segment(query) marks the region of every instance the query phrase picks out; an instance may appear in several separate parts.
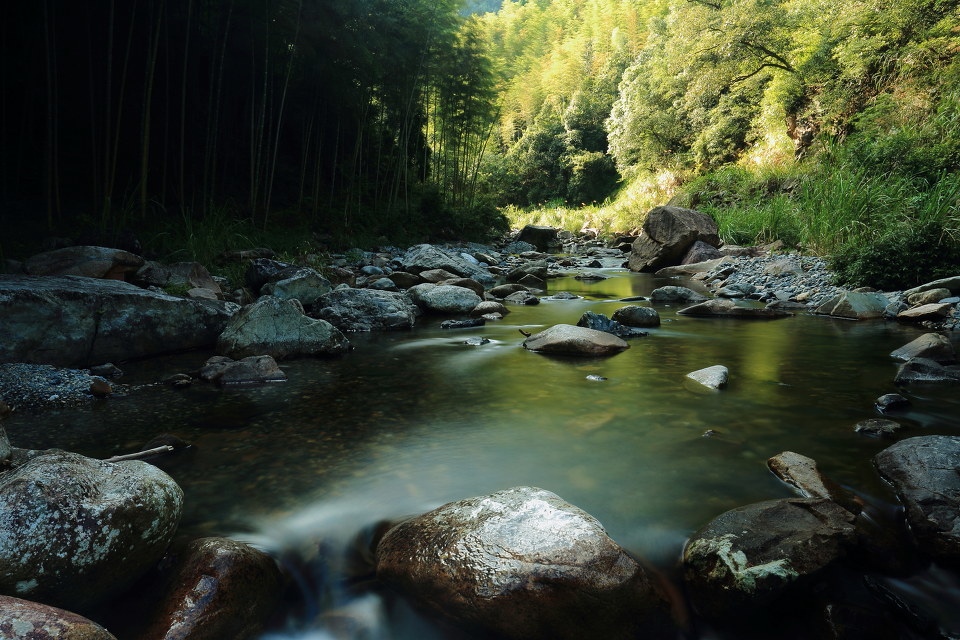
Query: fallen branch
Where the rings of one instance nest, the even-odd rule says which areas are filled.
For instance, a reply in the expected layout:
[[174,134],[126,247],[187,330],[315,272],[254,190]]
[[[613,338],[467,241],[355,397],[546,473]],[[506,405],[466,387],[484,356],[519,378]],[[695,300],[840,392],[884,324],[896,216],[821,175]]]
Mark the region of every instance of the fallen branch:
[[159,454],[172,452],[175,450],[173,446],[168,445],[164,445],[155,448],[134,453],[116,456],[102,460],[105,462],[115,462],[131,460],[135,460]]

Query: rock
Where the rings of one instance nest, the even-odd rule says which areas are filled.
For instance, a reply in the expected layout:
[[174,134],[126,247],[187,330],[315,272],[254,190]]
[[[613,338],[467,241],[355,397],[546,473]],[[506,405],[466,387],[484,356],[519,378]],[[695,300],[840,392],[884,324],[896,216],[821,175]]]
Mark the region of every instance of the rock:
[[163,264],[158,262],[148,261],[139,269],[131,279],[133,283],[143,287],[154,286],[161,288],[181,287],[185,290],[199,288],[211,291],[218,298],[222,299],[223,295],[221,288],[208,271],[202,264],[195,262],[181,262],[169,264]]
[[6,274],[0,277],[0,362],[22,362],[84,367],[114,360],[124,360],[212,346],[238,307],[230,303],[185,299],[152,292],[124,282],[93,279],[75,276],[47,277]]
[[676,312],[680,315],[698,317],[723,317],[753,319],[776,319],[793,316],[790,312],[771,307],[759,307],[741,306],[728,299],[714,299],[683,309]]
[[523,242],[531,244],[539,251],[544,252],[548,252],[553,248],[559,245],[558,236],[559,229],[554,227],[533,225],[526,225],[519,233],[516,239],[517,242]]
[[340,267],[334,266],[326,268],[325,273],[331,283],[335,288],[342,285],[352,288],[356,287],[357,277],[351,270]]
[[900,321],[911,322],[918,322],[926,320],[931,320],[936,321],[948,317],[953,309],[953,305],[946,303],[943,304],[937,303],[935,304],[928,304],[908,309],[897,314],[896,318]]
[[921,358],[913,358],[900,366],[894,380],[896,385],[903,385],[915,382],[953,382],[960,381],[960,366],[945,366],[932,360]]
[[682,265],[697,264],[701,264],[705,262],[723,258],[723,255],[716,247],[699,240],[696,240],[679,263]]
[[635,305],[627,305],[616,310],[613,315],[612,319],[626,326],[647,328],[660,326],[661,320],[658,312],[654,309],[650,307],[643,307]]
[[454,278],[439,282],[440,285],[461,287],[471,290],[482,299],[485,294],[484,286],[475,280],[467,278]]
[[435,313],[458,314],[469,313],[483,301],[476,293],[469,289],[463,287],[446,285],[437,285],[425,283],[407,289],[407,295],[416,305],[425,311]]
[[112,387],[104,378],[94,377],[91,381],[89,390],[91,395],[95,397],[102,398],[109,396],[113,393]]
[[239,360],[216,356],[208,360],[200,372],[201,379],[225,386],[255,384],[285,381],[287,377],[277,364],[274,358],[268,355],[245,357]]
[[708,298],[686,287],[676,286],[666,286],[655,289],[651,294],[650,301],[661,303],[690,302],[697,302],[707,300]]
[[386,276],[400,289],[407,289],[423,282],[421,276],[401,271],[396,271]]
[[586,375],[586,379],[592,381],[599,382],[603,382],[608,380],[608,378],[594,374]]
[[465,320],[446,320],[440,323],[440,329],[451,329],[474,328],[484,326],[486,321],[484,318],[473,318]]
[[577,324],[580,327],[584,327],[611,334],[621,338],[625,338],[640,337],[648,335],[645,331],[626,326],[603,315],[591,311],[587,311],[582,315]]
[[513,304],[528,306],[533,306],[540,303],[540,299],[525,289],[509,295],[504,298],[504,301]]
[[261,295],[268,295],[284,300],[296,299],[305,307],[312,305],[322,296],[330,292],[333,287],[332,283],[313,269],[305,267],[297,267],[292,269],[285,269],[276,275],[276,279],[272,279],[263,285],[260,290]]
[[392,280],[386,277],[381,277],[367,284],[367,288],[375,290],[397,292],[400,290]]
[[729,375],[729,371],[727,367],[719,365],[709,367],[686,374],[686,377],[708,388],[717,390],[725,388],[727,386]]
[[105,363],[105,364],[94,366],[89,368],[91,375],[107,378],[118,378],[124,375],[123,371],[118,367],[112,363]]
[[700,262],[664,267],[656,271],[654,275],[661,278],[676,277],[687,277],[702,273],[710,272],[724,264],[728,264],[729,260],[721,258]]
[[808,498],[823,498],[830,499],[854,514],[859,514],[862,510],[862,505],[855,495],[820,473],[816,462],[812,459],[791,451],[785,451],[767,460],[768,467],[778,478],[795,488],[801,497]]
[[789,276],[804,275],[804,271],[794,258],[780,258],[766,265],[763,270],[764,274],[774,276]]
[[140,461],[108,463],[65,452],[53,450],[41,453],[0,476],[0,591],[58,606],[81,610],[126,587],[160,559],[175,531],[182,511],[183,493],[172,479],[154,466]]
[[907,361],[913,358],[926,358],[941,363],[955,362],[955,352],[951,341],[944,335],[937,333],[927,333],[890,353],[890,356],[896,359]]
[[582,296],[579,296],[566,291],[560,291],[551,296],[548,296],[547,299],[552,300],[565,301],[582,299]]
[[220,299],[215,292],[204,288],[193,288],[186,291],[184,295],[189,298],[213,300],[217,300]]
[[259,295],[262,287],[288,269],[295,268],[295,265],[266,258],[256,258],[249,263],[244,274],[244,281],[247,287],[255,296]]
[[887,438],[892,437],[903,428],[902,425],[894,421],[885,419],[871,418],[860,422],[855,425],[854,430],[856,433],[872,437]]
[[484,337],[472,337],[467,339],[462,343],[470,346],[482,346],[490,343],[490,340]]
[[141,640],[245,640],[257,635],[279,601],[282,584],[281,576],[274,560],[262,552],[242,543],[224,538],[203,538],[190,543],[183,551],[168,558],[167,586],[146,630],[136,636]]
[[60,609],[42,604],[8,596],[0,595],[0,637],[4,640],[117,640],[114,636],[101,626],[79,615]]
[[939,303],[943,300],[951,297],[951,290],[944,288],[938,288],[912,294],[907,297],[907,302],[912,306],[916,306]]
[[518,282],[529,289],[546,290],[546,281],[530,274],[528,274],[521,277]]
[[423,282],[437,284],[443,281],[457,278],[457,275],[444,269],[433,269],[420,272],[419,277]]
[[138,270],[144,263],[143,257],[119,249],[91,246],[74,246],[50,251],[32,256],[24,262],[23,269],[26,274],[36,276],[79,276],[91,278],[124,280],[127,275]]
[[305,315],[299,302],[295,300],[283,300],[270,296],[264,296],[253,304],[243,308],[229,323],[217,341],[216,349],[218,354],[239,360],[251,356],[269,355],[276,359],[282,359],[303,356],[338,355],[350,350],[350,344],[341,331],[325,320],[311,318]]
[[920,547],[936,559],[954,563],[960,560],[960,475],[957,471],[960,466],[960,436],[921,436],[900,441],[875,456],[874,463],[881,476],[891,484],[904,507],[911,532]]
[[831,500],[798,498],[767,501],[741,507],[722,514],[692,536],[682,553],[687,590],[695,608],[706,618],[733,618],[749,607],[760,607],[783,596],[790,588],[807,582],[845,556],[855,540],[854,515]]
[[401,293],[361,289],[347,289],[336,290],[324,296],[312,307],[311,315],[325,320],[344,331],[364,331],[398,329],[407,329],[413,327],[421,311],[407,295]]
[[429,244],[421,244],[410,248],[400,259],[403,270],[415,274],[434,269],[443,269],[457,276],[471,278],[483,283],[491,281],[491,276],[480,266],[462,258],[458,255],[452,255]]
[[546,260],[539,260],[524,263],[508,272],[507,277],[508,282],[518,283],[528,276],[532,276],[536,282],[534,286],[537,288],[543,288],[542,285],[546,281],[548,273],[548,268]]
[[835,317],[859,320],[879,318],[883,317],[885,308],[891,303],[884,295],[877,293],[865,293],[845,292],[818,307],[814,313],[821,315],[827,315]]
[[507,297],[512,294],[519,292],[528,292],[527,288],[522,285],[514,283],[496,286],[489,290],[489,293],[495,297],[502,299]]
[[509,638],[607,638],[666,637],[670,625],[665,596],[647,572],[608,536],[596,519],[550,492],[530,487],[519,487],[485,496],[454,502],[389,529],[376,548],[377,578],[414,601],[418,606],[458,624]]
[[11,459],[12,451],[7,434],[3,425],[3,421],[10,415],[11,411],[10,407],[0,399],[0,471],[9,466]]
[[193,379],[189,374],[179,373],[165,377],[161,382],[165,385],[177,389],[184,389],[192,386]]
[[502,303],[494,301],[482,301],[471,311],[471,315],[478,317],[493,313],[499,313],[502,317],[510,313],[509,309],[504,305]]
[[878,397],[875,404],[880,411],[884,413],[894,411],[905,410],[911,406],[910,400],[898,394],[885,394],[879,397]]
[[584,356],[608,356],[617,354],[629,348],[629,344],[620,338],[607,333],[586,328],[565,324],[559,324],[524,339],[523,345],[526,349],[537,352],[550,354]]
[[659,206],[649,211],[643,225],[642,234],[634,241],[628,263],[630,269],[634,271],[654,271],[663,267],[679,264],[694,243],[699,240],[714,247],[720,246],[717,224],[707,215],[693,210],[670,206]]
[[753,285],[748,283],[738,283],[723,287],[716,291],[716,295],[719,297],[732,298],[743,298],[749,296],[755,292],[757,288]]
[[276,255],[275,252],[267,248],[254,248],[243,250],[229,250],[225,251],[218,256],[215,261],[219,264],[240,263],[251,261],[260,258],[272,258]]
[[946,289],[955,295],[960,294],[960,275],[952,277],[936,280],[903,292],[904,297],[908,299],[913,295],[936,289]]
[[502,252],[506,254],[517,255],[534,251],[536,251],[536,247],[528,242],[519,241],[515,241],[509,243],[503,247]]

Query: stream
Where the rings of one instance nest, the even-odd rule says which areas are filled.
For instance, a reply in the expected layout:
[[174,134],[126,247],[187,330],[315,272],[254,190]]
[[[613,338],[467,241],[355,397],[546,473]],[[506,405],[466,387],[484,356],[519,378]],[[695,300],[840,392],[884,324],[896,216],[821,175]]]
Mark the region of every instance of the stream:
[[[11,441],[18,447],[67,449],[98,458],[134,451],[156,434],[171,432],[195,445],[161,464],[185,490],[185,509],[181,532],[188,536],[226,535],[255,544],[282,558],[299,583],[297,594],[265,639],[370,638],[396,640],[458,637],[370,587],[356,550],[379,522],[424,512],[447,502],[521,485],[546,488],[598,518],[615,541],[674,579],[682,546],[690,534],[724,511],[752,502],[795,495],[766,468],[767,459],[787,449],[814,458],[825,475],[849,488],[878,510],[892,512],[896,499],[872,467],[871,457],[893,442],[854,434],[855,423],[878,415],[873,400],[896,390],[892,381],[898,365],[888,354],[923,331],[885,321],[855,322],[802,315],[773,321],[688,318],[675,314],[683,305],[655,305],[664,322],[621,354],[604,360],[549,357],[521,349],[521,329],[531,333],[558,323],[575,324],[585,310],[611,315],[627,296],[648,296],[654,288],[678,282],[618,269],[598,269],[606,281],[579,281],[570,276],[550,280],[548,295],[564,290],[584,297],[513,308],[505,319],[476,329],[441,330],[439,318],[426,318],[412,331],[348,335],[355,350],[341,358],[282,362],[289,381],[260,387],[221,389],[198,382],[184,391],[155,385],[97,402],[92,408],[48,410],[38,417],[17,414],[6,424]],[[902,391],[914,405],[893,418],[905,426],[901,436],[960,433],[960,397],[951,386],[926,385]],[[960,632],[960,580],[933,566],[903,588],[913,590],[945,627]],[[196,352],[123,364],[126,385],[149,385],[172,373],[198,369],[210,354]],[[730,368],[729,388],[711,393],[684,380],[687,372],[718,364]],[[463,344],[471,336],[491,340],[480,347]]]

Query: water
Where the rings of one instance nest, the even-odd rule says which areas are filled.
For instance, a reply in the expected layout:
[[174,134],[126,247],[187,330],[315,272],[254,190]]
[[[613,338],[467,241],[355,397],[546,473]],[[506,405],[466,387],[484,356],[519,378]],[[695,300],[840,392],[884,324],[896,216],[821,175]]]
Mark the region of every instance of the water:
[[[815,458],[824,473],[880,508],[894,500],[871,466],[871,457],[890,443],[855,435],[855,423],[877,415],[872,403],[880,395],[895,391],[892,381],[897,365],[887,354],[920,334],[916,329],[883,322],[852,322],[802,316],[768,322],[677,317],[678,306],[656,305],[664,324],[616,357],[601,359],[552,358],[522,350],[520,328],[530,333],[560,322],[574,324],[585,310],[612,315],[622,297],[642,295],[671,282],[609,268],[607,281],[583,282],[568,277],[550,281],[550,292],[569,291],[584,298],[516,308],[502,321],[467,330],[440,330],[439,319],[424,320],[414,331],[350,336],[356,350],[341,358],[284,362],[289,382],[255,388],[222,390],[198,383],[184,392],[156,386],[98,403],[91,409],[48,412],[39,420],[19,415],[7,425],[14,445],[34,448],[61,447],[99,458],[135,450],[157,433],[172,432],[195,445],[163,465],[185,489],[186,508],[182,529],[185,535],[234,535],[284,557],[307,594],[269,638],[324,638],[349,619],[347,636],[367,638],[447,638],[451,635],[396,604],[389,605],[361,583],[369,568],[344,550],[359,548],[378,522],[428,510],[446,502],[524,484],[548,489],[599,518],[615,541],[671,575],[686,537],[719,513],[746,503],[794,495],[766,467],[766,459],[787,449]],[[960,403],[951,387],[927,386],[909,390],[914,407],[896,418],[907,427],[903,436],[957,432]],[[197,369],[209,354],[193,353],[125,365],[127,383],[149,383],[173,372]],[[723,392],[707,392],[684,381],[685,373],[718,363],[730,368],[730,385]],[[491,343],[470,347],[462,342],[477,335]],[[346,575],[362,584],[342,590]]]

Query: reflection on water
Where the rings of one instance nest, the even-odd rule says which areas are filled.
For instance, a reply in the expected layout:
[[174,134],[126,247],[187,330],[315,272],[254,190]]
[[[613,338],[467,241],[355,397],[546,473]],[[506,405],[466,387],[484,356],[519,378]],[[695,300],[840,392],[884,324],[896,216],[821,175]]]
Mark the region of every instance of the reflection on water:
[[[585,283],[569,277],[550,281],[550,292],[569,291],[585,298],[516,308],[502,321],[474,329],[442,331],[436,318],[408,332],[350,336],[356,350],[339,359],[284,362],[288,383],[252,389],[221,390],[200,384],[181,392],[158,386],[99,403],[93,410],[64,410],[46,414],[38,421],[19,415],[7,428],[17,446],[68,448],[97,458],[134,450],[157,433],[174,432],[196,447],[164,465],[186,491],[184,530],[192,535],[235,534],[281,554],[323,544],[343,550],[375,522],[424,511],[449,501],[525,484],[549,489],[597,517],[620,544],[669,571],[687,535],[721,512],[746,503],[793,495],[766,469],[766,459],[787,449],[815,458],[825,473],[878,504],[892,499],[872,468],[870,460],[886,443],[854,435],[853,424],[875,415],[874,398],[894,390],[891,351],[917,336],[916,330],[882,322],[857,323],[802,316],[770,322],[677,317],[677,306],[657,305],[664,323],[622,354],[602,360],[546,357],[521,349],[522,334],[561,322],[574,324],[585,310],[611,315],[627,296],[648,295],[655,287],[677,282],[604,269],[611,279]],[[392,632],[380,622],[386,614],[378,600],[348,598],[314,575],[303,583],[326,608],[347,607],[352,621],[366,620],[378,631],[356,637],[428,637],[413,621],[397,625],[398,611],[390,610]],[[897,419],[908,427],[904,435],[957,432],[958,400],[948,391],[929,387],[911,390],[914,407]],[[176,370],[198,369],[207,355],[196,353],[125,366],[129,382],[153,381]],[[717,364],[730,368],[730,385],[724,392],[701,393],[683,382],[686,372]],[[462,343],[474,335],[491,339],[481,347]],[[322,629],[311,628],[302,637],[325,637]],[[344,567],[326,566],[331,575],[342,575]]]

